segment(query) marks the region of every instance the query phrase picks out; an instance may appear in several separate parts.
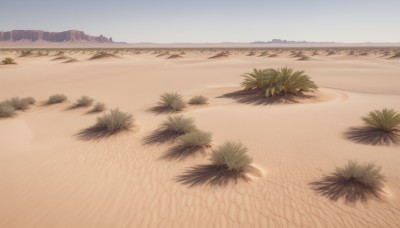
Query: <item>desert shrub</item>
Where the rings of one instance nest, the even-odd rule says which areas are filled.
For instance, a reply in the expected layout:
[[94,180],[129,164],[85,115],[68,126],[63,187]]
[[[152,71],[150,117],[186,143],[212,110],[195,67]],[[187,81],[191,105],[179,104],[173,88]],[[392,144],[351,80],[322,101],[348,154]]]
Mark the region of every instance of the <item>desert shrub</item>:
[[76,105],[82,107],[87,107],[92,105],[94,100],[91,98],[87,96],[83,96],[77,100]]
[[118,56],[115,55],[110,53],[104,52],[101,52],[97,53],[90,58],[88,59],[91,60],[106,58],[114,58]]
[[14,115],[15,113],[15,108],[11,105],[9,103],[3,102],[4,103],[0,103],[0,117],[10,117]]
[[230,53],[229,55],[229,52],[221,52],[213,56],[209,57],[209,59],[221,58],[228,57],[229,57]]
[[277,74],[277,71],[274,69],[268,68],[270,69],[253,69],[253,72],[249,73],[246,73],[242,75],[245,79],[241,84],[244,88],[246,90],[256,89],[260,89],[264,90],[265,89],[268,78],[272,75]]
[[180,111],[186,106],[184,101],[181,95],[177,93],[173,92],[174,93],[165,93],[161,95],[159,103],[159,106],[168,110],[175,112]]
[[301,55],[299,59],[297,60],[300,61],[305,61],[310,60],[310,57],[309,57],[305,55]]
[[26,51],[22,51],[20,57],[24,57],[31,56],[33,54],[31,50],[24,50]]
[[174,54],[169,56],[168,55],[167,59],[171,59],[184,58],[182,56],[177,54]]
[[52,59],[52,61],[59,60],[67,60],[71,58],[63,55],[60,56],[59,56],[55,58]]
[[382,110],[375,110],[370,112],[367,117],[363,117],[362,120],[371,128],[387,133],[391,133],[397,130],[396,128],[400,126],[400,114],[395,111],[392,109],[386,109],[386,108]]
[[49,98],[47,103],[50,104],[62,103],[63,102],[67,100],[67,97],[65,95],[61,94],[54,94],[56,95],[51,95]]
[[2,59],[2,63],[6,65],[11,64],[16,64],[16,61],[15,63],[14,59],[8,57],[6,58],[3,60]]
[[229,171],[242,172],[247,170],[251,167],[252,160],[247,154],[247,148],[240,143],[230,142],[232,141],[227,141],[222,145],[217,148],[212,152],[211,161],[214,165],[226,168]]
[[122,130],[127,130],[132,126],[134,122],[134,118],[131,114],[122,112],[118,109],[112,109],[109,114],[104,114],[103,116],[98,118],[94,128],[98,131],[104,132],[110,134],[115,133]]
[[104,111],[106,107],[104,103],[101,103],[99,102],[95,104],[92,110],[92,112],[100,112]]
[[324,176],[321,180],[310,183],[316,191],[332,200],[336,201],[343,197],[346,203],[354,203],[357,201],[365,202],[372,197],[380,199],[383,192],[383,187],[385,179],[381,172],[381,168],[372,163],[366,163],[360,164],[354,161],[350,161],[343,167],[337,167],[330,175]]
[[191,99],[190,98],[189,104],[196,105],[200,105],[209,103],[208,102],[208,98],[200,95],[198,96],[196,96]]
[[267,97],[279,96],[286,95],[297,95],[303,93],[301,92],[313,91],[318,88],[314,82],[310,78],[310,77],[304,74],[304,71],[294,71],[294,69],[285,67],[277,70],[277,74],[272,74],[267,80],[265,89],[264,89],[266,98]]
[[22,99],[25,101],[30,105],[32,105],[36,103],[36,100],[32,97],[27,97]]
[[349,161],[345,167],[341,168],[336,168],[335,173],[340,176],[346,181],[350,183],[355,183],[360,185],[366,188],[373,189],[379,189],[383,186],[384,176],[380,172],[381,168],[372,163],[363,164],[359,164],[354,161]]
[[15,110],[24,110],[28,108],[29,104],[29,100],[25,99],[22,99],[18,97],[13,97],[15,98],[12,98],[6,101],[5,103],[7,103],[12,106]]
[[310,77],[304,74],[304,71],[296,71],[292,68],[285,67],[276,70],[274,69],[254,69],[252,73],[247,73],[242,76],[246,78],[242,84],[245,90],[249,90],[253,89],[264,90],[266,97],[270,97],[286,95],[297,95],[303,92],[314,91],[318,88],[314,82],[310,78]]
[[186,148],[203,148],[210,145],[212,138],[212,134],[208,132],[198,131],[194,131],[183,135],[179,138],[180,142],[180,145]]
[[194,124],[194,120],[190,118],[185,118],[181,115],[177,116],[169,116],[165,122],[164,122],[160,125],[160,129],[161,131],[173,133],[178,135],[182,135],[196,130],[196,126]]

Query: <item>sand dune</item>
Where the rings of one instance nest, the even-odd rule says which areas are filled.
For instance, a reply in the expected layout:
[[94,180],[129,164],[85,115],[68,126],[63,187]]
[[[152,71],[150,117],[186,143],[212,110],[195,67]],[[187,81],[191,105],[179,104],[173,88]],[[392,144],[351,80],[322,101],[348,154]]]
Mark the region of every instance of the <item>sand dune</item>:
[[[71,51],[67,56],[79,60],[77,64],[60,64],[51,60],[58,51],[50,52],[48,56],[21,58],[17,52],[0,51],[0,58],[13,57],[19,65],[0,65],[0,101],[15,96],[33,96],[38,101],[36,105],[12,118],[0,118],[0,183],[0,227],[396,227],[400,227],[400,185],[399,146],[374,146],[356,143],[346,138],[344,134],[351,127],[362,125],[361,117],[372,110],[387,107],[400,110],[400,62],[396,59],[388,59],[380,54],[364,56],[348,55],[346,50],[329,55],[325,52],[303,51],[301,55],[312,56],[308,61],[298,61],[288,49],[268,52],[279,54],[273,58],[261,58],[256,54],[247,56],[251,51],[230,50],[229,58],[208,59],[219,52],[211,50],[185,50],[185,57],[170,60],[155,57],[166,51],[143,50],[114,54],[123,58],[108,58],[101,61],[88,61],[94,52]],[[209,104],[185,109],[182,113],[185,117],[192,117],[199,128],[213,133],[213,147],[227,140],[236,140],[246,145],[259,173],[248,180],[222,187],[205,185],[191,187],[176,180],[190,168],[209,163],[210,150],[178,161],[162,159],[174,144],[145,144],[143,139],[154,131],[167,115],[151,112],[162,92],[179,92],[187,100],[196,95],[209,97]],[[386,179],[383,200],[370,199],[367,203],[346,204],[342,200],[332,201],[314,191],[310,184],[349,160],[372,161],[381,166]],[[303,70],[320,86],[320,90],[311,98],[288,102],[269,103],[253,101],[240,94],[241,74],[256,68],[285,67]],[[102,113],[88,114],[90,108],[68,109],[80,95],[87,95],[106,104],[109,109],[118,107],[134,115],[136,123],[132,130],[109,138],[86,141],[76,136],[80,131],[92,125]],[[57,93],[67,94],[69,102],[53,105],[42,105],[48,96]]]

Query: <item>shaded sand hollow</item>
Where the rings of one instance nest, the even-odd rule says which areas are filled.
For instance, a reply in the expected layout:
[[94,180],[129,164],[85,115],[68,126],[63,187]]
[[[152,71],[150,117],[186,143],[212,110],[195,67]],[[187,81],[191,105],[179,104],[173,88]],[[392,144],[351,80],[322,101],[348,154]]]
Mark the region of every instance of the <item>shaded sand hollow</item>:
[[[38,101],[35,106],[13,118],[0,119],[0,227],[263,227],[400,227],[400,146],[374,146],[355,143],[344,138],[343,134],[348,128],[362,125],[360,118],[372,109],[388,107],[400,110],[400,61],[374,57],[363,57],[342,55],[314,56],[310,61],[298,61],[285,52],[274,58],[246,56],[248,52],[234,53],[226,58],[215,60],[208,59],[213,53],[187,52],[183,58],[170,60],[155,57],[151,52],[132,55],[124,54],[117,58],[89,61],[91,54],[67,53],[80,62],[68,64],[52,61],[53,56],[17,58],[17,54],[2,51],[0,58],[12,56],[19,64],[11,66],[0,65],[0,101],[15,96],[34,96]],[[187,100],[196,95],[205,95],[211,104],[185,110],[183,115],[194,118],[198,127],[213,133],[213,147],[227,140],[237,140],[246,145],[262,175],[249,182],[242,181],[222,187],[199,186],[189,187],[176,181],[176,177],[183,174],[190,167],[208,163],[208,153],[180,160],[165,160],[161,158],[172,145],[144,145],[143,138],[149,135],[167,115],[149,112],[162,92],[180,92]],[[263,104],[248,102],[225,95],[239,90],[240,75],[255,68],[278,67],[287,66],[305,70],[321,88],[317,97],[297,104]],[[383,200],[370,200],[366,203],[346,204],[341,201],[331,201],[312,190],[309,184],[352,159],[365,162],[372,161],[381,166],[386,177]],[[137,122],[132,131],[97,141],[83,141],[75,136],[81,130],[93,124],[100,114],[87,114],[88,108],[68,110],[69,105],[82,95],[88,95],[112,108],[117,107],[134,115]],[[69,102],[50,106],[40,105],[50,94],[63,93],[69,97]]]

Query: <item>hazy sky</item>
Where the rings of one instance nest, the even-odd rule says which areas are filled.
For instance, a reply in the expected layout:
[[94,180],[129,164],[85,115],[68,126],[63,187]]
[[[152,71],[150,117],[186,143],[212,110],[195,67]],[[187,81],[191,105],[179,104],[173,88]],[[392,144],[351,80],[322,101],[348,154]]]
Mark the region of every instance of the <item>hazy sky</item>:
[[293,40],[352,42],[400,42],[400,0],[145,0],[17,0],[0,0],[0,31],[6,31],[16,29],[37,29],[49,31],[82,30],[91,35],[100,35],[111,36],[115,41],[136,42],[159,42],[163,43],[178,42],[249,42],[261,40],[267,41],[276,38]]

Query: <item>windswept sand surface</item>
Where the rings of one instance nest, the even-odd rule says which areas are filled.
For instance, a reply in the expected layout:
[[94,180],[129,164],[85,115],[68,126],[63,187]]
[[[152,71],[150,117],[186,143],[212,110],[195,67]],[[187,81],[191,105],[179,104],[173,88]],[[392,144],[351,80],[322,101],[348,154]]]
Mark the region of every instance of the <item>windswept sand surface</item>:
[[[400,227],[400,146],[377,146],[358,144],[345,138],[344,134],[350,127],[362,126],[361,117],[372,110],[387,107],[400,111],[400,60],[383,58],[376,55],[356,56],[342,54],[313,56],[307,61],[298,61],[287,52],[279,54],[273,58],[258,55],[246,56],[250,52],[232,53],[225,58],[208,59],[217,53],[188,52],[175,59],[166,59],[171,53],[159,57],[151,52],[132,55],[122,54],[115,58],[88,60],[93,54],[87,53],[64,53],[66,57],[78,60],[69,64],[51,60],[58,56],[20,57],[16,54],[2,51],[0,58],[13,57],[19,65],[0,65],[0,101],[15,96],[34,96],[38,103],[25,112],[19,112],[15,118],[0,119],[0,227],[264,227]],[[176,181],[176,177],[183,174],[188,168],[208,163],[209,154],[201,154],[181,160],[166,160],[161,158],[173,145],[145,145],[143,141],[167,116],[149,111],[156,103],[160,94],[174,91],[181,93],[187,100],[196,95],[203,95],[209,98],[209,105],[187,108],[182,115],[194,118],[199,128],[213,133],[213,147],[227,140],[237,140],[246,145],[261,175],[248,182],[243,181],[223,187],[203,185],[191,187]],[[266,104],[248,103],[225,94],[240,90],[241,75],[255,68],[280,67],[285,66],[303,70],[321,87],[316,98],[295,104]],[[339,166],[343,166],[349,159],[363,162],[374,162],[382,167],[386,179],[383,200],[370,199],[367,203],[346,204],[342,201],[332,201],[314,191],[309,184],[319,180]],[[134,115],[136,123],[132,130],[106,139],[85,141],[75,135],[93,124],[101,114],[88,114],[89,108],[67,110],[80,95],[86,95],[106,104],[108,108],[119,108]],[[66,103],[49,106],[41,104],[54,93],[65,93],[70,100]]]

